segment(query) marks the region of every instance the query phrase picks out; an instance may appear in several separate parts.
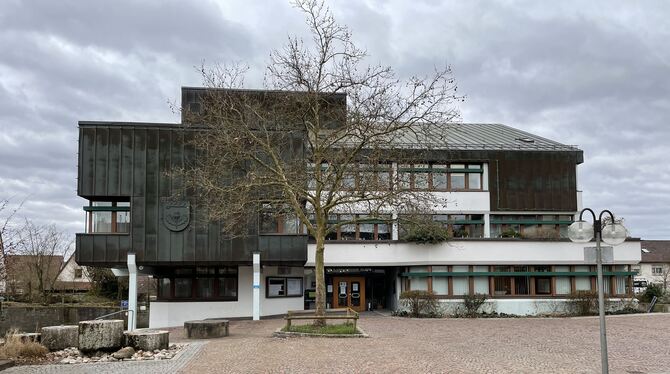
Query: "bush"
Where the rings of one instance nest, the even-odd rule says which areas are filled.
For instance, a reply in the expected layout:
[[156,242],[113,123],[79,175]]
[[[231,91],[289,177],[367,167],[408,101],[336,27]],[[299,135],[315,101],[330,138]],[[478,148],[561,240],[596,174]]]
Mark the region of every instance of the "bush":
[[575,291],[568,296],[568,303],[570,311],[574,314],[582,316],[596,314],[598,311],[598,293],[595,291]]
[[656,284],[652,283],[647,286],[646,290],[642,293],[640,297],[641,301],[645,302],[650,303],[654,296],[656,296],[660,302],[661,298],[664,296],[664,290],[662,285],[660,284]]
[[521,234],[513,229],[510,228],[502,232],[500,236],[503,238],[520,238],[521,236]]
[[422,244],[435,244],[447,241],[451,238],[447,228],[433,222],[421,224],[412,224],[402,239],[411,242]]
[[0,348],[0,358],[5,359],[28,358],[33,359],[43,357],[49,352],[47,348],[37,342],[31,341],[23,341],[16,330],[7,331],[5,338],[5,343]]
[[410,291],[405,291],[401,293],[400,300],[403,307],[407,308],[407,312],[410,317],[430,317],[428,318],[440,317],[442,314],[440,310],[438,301],[434,293],[430,291],[414,290]]
[[473,295],[465,295],[463,303],[465,310],[466,316],[471,317],[475,317],[477,314],[481,306],[487,301],[488,295],[478,293]]

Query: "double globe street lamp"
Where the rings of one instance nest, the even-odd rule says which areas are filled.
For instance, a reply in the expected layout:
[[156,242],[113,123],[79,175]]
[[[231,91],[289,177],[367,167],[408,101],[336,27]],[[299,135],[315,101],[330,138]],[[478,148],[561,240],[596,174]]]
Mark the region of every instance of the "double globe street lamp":
[[[608,374],[608,361],[606,331],[605,321],[604,294],[601,241],[612,246],[620,244],[624,242],[628,234],[626,228],[620,223],[616,222],[613,214],[608,210],[603,210],[596,220],[596,215],[593,210],[586,208],[581,210],[578,221],[571,224],[568,230],[568,236],[571,241],[579,243],[586,243],[591,241],[595,235],[596,244],[597,281],[600,328],[600,339],[601,361],[602,373]],[[590,212],[593,218],[593,225],[582,219],[586,211]],[[609,220],[603,221],[603,214],[609,215]]]

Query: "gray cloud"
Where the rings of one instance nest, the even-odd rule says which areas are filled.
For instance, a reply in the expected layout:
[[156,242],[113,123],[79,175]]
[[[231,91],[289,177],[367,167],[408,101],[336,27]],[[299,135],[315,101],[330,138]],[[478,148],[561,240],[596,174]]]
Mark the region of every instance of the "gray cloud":
[[[338,20],[350,26],[356,39],[371,55],[369,62],[393,65],[401,77],[429,73],[435,65],[452,64],[461,92],[469,97],[460,107],[465,122],[500,122],[585,149],[585,163],[580,166],[580,182],[585,206],[610,209],[624,217],[633,235],[645,238],[667,238],[670,201],[670,165],[665,161],[670,141],[670,47],[670,27],[664,18],[670,13],[670,4],[662,1],[639,2],[611,1],[582,2],[488,1],[330,1]],[[205,62],[243,61],[251,66],[247,85],[260,87],[270,49],[279,48],[289,34],[307,35],[301,16],[284,1],[210,1],[191,3],[176,1],[60,1],[15,1],[4,2],[0,13],[0,137],[0,197],[29,198],[22,212],[43,222],[55,222],[72,233],[83,229],[83,199],[76,197],[77,120],[177,121],[166,101],[178,101],[180,85],[200,85],[200,78],[193,67]]]

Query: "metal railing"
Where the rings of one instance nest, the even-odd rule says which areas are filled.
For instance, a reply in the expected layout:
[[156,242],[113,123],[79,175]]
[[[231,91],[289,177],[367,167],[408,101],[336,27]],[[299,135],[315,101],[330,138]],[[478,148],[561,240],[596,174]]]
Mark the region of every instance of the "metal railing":
[[95,320],[100,320],[108,317],[114,315],[124,313],[131,313],[131,316],[134,311],[132,310],[127,309],[125,310],[121,310],[107,314],[100,316],[94,319]]

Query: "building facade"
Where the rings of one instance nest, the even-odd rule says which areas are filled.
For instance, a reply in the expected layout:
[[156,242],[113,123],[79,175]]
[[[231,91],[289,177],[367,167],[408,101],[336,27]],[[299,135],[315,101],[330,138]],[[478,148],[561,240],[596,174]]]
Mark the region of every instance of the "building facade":
[[636,281],[644,281],[648,284],[652,283],[662,285],[666,290],[670,282],[670,241],[666,240],[643,240],[641,243],[641,260],[639,264],[634,266],[633,270],[637,271],[635,278]]
[[[399,294],[405,290],[432,290],[449,308],[458,305],[466,294],[482,293],[490,296],[489,310],[524,315],[551,312],[573,291],[595,290],[595,264],[584,263],[584,246],[567,240],[567,228],[581,207],[581,196],[578,190],[577,167],[584,161],[581,150],[499,124],[452,124],[433,136],[441,143],[416,164],[399,164],[390,160],[384,178],[401,180],[399,188],[430,191],[437,198],[430,219],[447,227],[453,239],[439,244],[419,244],[406,240],[404,218],[395,212],[353,225],[345,225],[328,237],[325,253],[327,291],[330,308],[349,306],[358,310],[399,307]],[[260,253],[260,316],[283,314],[287,311],[314,307],[314,245],[296,220],[280,217],[260,217],[247,237],[230,239],[203,213],[207,204],[194,195],[175,201],[175,193],[182,186],[168,173],[199,156],[189,140],[195,131],[178,124],[94,122],[79,122],[78,195],[88,200],[86,232],[77,235],[76,263],[87,266],[124,267],[127,253],[135,253],[139,271],[158,279],[158,300],[151,303],[150,327],[177,326],[192,318],[251,317],[253,300],[253,253]],[[606,292],[614,299],[632,294],[632,266],[640,261],[640,241],[628,240],[614,250],[614,262],[605,266]],[[182,88],[182,106],[191,107],[203,89]],[[331,216],[332,221],[352,219],[343,213]]]

